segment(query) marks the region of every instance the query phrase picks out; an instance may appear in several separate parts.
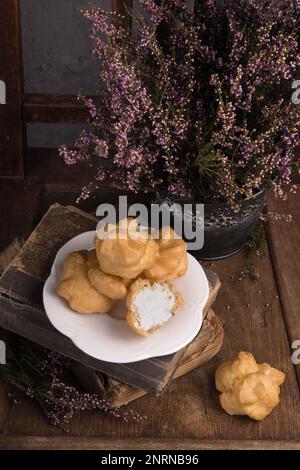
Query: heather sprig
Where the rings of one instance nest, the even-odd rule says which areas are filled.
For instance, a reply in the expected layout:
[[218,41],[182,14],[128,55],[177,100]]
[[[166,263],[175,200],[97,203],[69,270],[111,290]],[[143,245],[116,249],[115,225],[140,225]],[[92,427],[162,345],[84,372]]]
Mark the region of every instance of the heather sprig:
[[[132,12],[133,35],[123,26],[123,17],[114,12],[111,17],[99,8],[83,13],[90,22],[94,52],[99,59],[102,85],[101,101],[86,99],[90,117],[91,130],[81,134],[73,149],[62,147],[60,151],[67,165],[86,160],[96,168],[94,185],[99,186],[105,178],[114,186],[128,189],[134,192],[163,190],[180,197],[190,197],[200,200],[224,200],[235,208],[240,199],[250,197],[262,189],[273,187],[277,194],[284,196],[293,186],[291,182],[295,151],[299,141],[300,108],[291,102],[292,84],[300,70],[299,39],[299,0],[289,0],[196,0],[194,11],[186,0],[140,0],[141,13]],[[112,169],[104,170],[103,157],[111,163]],[[84,193],[85,198],[93,187],[90,182]]]
[[120,410],[116,408],[107,400],[96,394],[85,393],[75,386],[69,384],[66,380],[66,373],[70,367],[68,359],[55,352],[47,350],[40,346],[22,338],[17,338],[8,344],[7,353],[7,364],[0,366],[0,379],[9,386],[10,398],[15,402],[25,397],[36,400],[42,408],[51,424],[62,427],[65,431],[73,416],[82,411],[91,410],[101,410],[110,414],[114,417],[123,419],[125,423],[131,420],[139,421],[146,418],[130,409]]

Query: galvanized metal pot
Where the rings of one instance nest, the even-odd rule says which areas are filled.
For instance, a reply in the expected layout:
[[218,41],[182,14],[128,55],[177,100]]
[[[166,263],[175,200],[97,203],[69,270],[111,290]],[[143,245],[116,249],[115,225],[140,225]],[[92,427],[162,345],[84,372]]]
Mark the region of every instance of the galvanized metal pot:
[[[198,259],[203,260],[215,260],[224,258],[233,255],[244,247],[251,236],[255,228],[266,202],[268,194],[268,190],[263,190],[252,197],[241,202],[241,208],[239,212],[234,212],[226,203],[204,203],[204,244],[202,249],[190,252]],[[170,202],[182,204],[189,202],[175,199],[169,197],[165,194],[159,193],[156,198],[156,202],[171,204]]]

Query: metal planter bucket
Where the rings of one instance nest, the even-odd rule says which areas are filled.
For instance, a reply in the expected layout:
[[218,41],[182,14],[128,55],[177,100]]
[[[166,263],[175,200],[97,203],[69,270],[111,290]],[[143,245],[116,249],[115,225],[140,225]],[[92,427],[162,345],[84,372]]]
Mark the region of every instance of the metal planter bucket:
[[[254,230],[267,199],[268,191],[265,190],[258,193],[253,197],[243,201],[242,200],[240,212],[234,212],[227,204],[221,203],[204,203],[204,244],[202,249],[191,251],[192,255],[201,260],[212,260],[221,259],[232,255],[242,249],[248,241]],[[173,199],[171,202],[170,198],[160,193],[157,197],[156,202],[171,204],[170,202],[182,204],[190,201],[180,201]]]

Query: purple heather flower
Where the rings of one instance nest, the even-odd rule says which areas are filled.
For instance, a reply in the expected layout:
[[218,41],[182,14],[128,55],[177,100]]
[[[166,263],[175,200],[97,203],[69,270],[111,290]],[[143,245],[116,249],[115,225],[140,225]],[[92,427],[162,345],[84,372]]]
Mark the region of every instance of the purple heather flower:
[[[263,187],[272,187],[282,196],[291,183],[291,169],[295,149],[299,139],[299,108],[291,103],[291,83],[297,76],[300,64],[298,37],[300,5],[298,0],[223,0],[221,7],[219,0],[205,0],[199,3],[197,11],[193,12],[186,0],[165,0],[159,4],[154,0],[139,0],[143,13],[137,12],[133,19],[136,26],[132,36],[122,24],[123,17],[117,13],[112,14],[112,21],[107,13],[96,8],[84,13],[91,23],[91,36],[95,53],[101,64],[100,76],[104,87],[101,93],[101,105],[88,97],[85,102],[90,115],[91,130],[80,135],[73,149],[61,148],[60,153],[68,166],[80,161],[87,161],[95,166],[95,186],[105,179],[113,179],[116,185],[134,191],[151,191],[165,187],[174,195],[198,195],[200,187],[233,205],[241,197],[248,197]],[[101,162],[110,156],[115,170],[109,174]],[[83,192],[83,198],[88,197],[92,188],[88,183]]]

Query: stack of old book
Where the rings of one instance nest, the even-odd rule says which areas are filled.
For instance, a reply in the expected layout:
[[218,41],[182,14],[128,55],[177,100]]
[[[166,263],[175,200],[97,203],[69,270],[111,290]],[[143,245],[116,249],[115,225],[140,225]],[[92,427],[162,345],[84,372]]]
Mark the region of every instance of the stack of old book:
[[186,347],[171,355],[153,358],[128,364],[117,364],[100,361],[82,352],[66,337],[59,332],[50,324],[43,307],[42,297],[43,285],[49,274],[55,256],[60,247],[73,237],[85,231],[94,230],[98,219],[74,207],[56,204],[51,207],[25,243],[19,239],[0,255],[0,269],[4,270],[0,280],[0,326],[4,329],[25,337],[47,348],[61,353],[71,359],[73,371],[86,390],[90,392],[96,392],[112,401],[114,405],[120,406],[141,396],[148,392],[160,393],[174,379],[187,373],[211,359],[221,347],[223,338],[223,329],[220,321],[211,308],[220,287],[220,282],[214,273],[206,271],[210,287],[210,296],[204,312],[204,319],[202,327],[195,339]]

